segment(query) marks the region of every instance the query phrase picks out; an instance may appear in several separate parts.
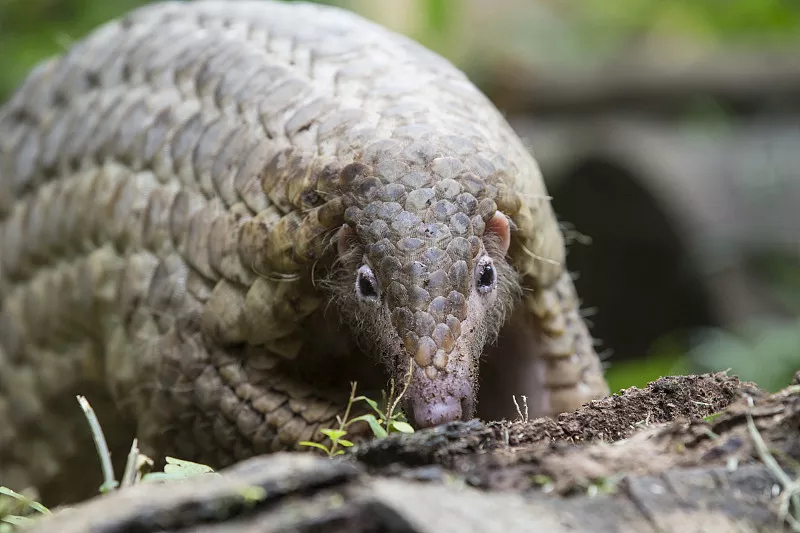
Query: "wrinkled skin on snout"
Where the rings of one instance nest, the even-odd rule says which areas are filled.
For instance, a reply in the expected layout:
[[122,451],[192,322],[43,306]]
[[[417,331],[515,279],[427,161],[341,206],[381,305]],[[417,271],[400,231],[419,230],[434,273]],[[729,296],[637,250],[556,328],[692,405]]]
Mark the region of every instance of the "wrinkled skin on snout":
[[346,223],[336,235],[339,267],[338,297],[341,315],[367,349],[380,356],[396,383],[405,383],[411,366],[411,380],[404,399],[405,410],[415,427],[428,427],[452,421],[470,419],[475,413],[479,362],[487,344],[495,339],[520,289],[516,274],[506,261],[511,229],[508,218],[496,208],[493,201],[482,201],[463,191],[459,183],[451,179],[408,193],[404,202],[375,201],[347,209]]

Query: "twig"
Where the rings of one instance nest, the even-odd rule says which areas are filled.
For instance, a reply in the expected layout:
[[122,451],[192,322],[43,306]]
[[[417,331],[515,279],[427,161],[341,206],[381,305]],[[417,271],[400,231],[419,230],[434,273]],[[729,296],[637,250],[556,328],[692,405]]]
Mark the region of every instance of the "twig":
[[153,466],[153,460],[141,453],[138,447],[138,439],[134,439],[129,453],[127,459],[125,468],[120,485],[124,487],[132,486],[141,481],[142,475],[142,468],[144,465]]
[[[351,390],[344,417],[337,416],[336,418],[339,425],[338,431],[344,433],[346,432],[346,428],[348,424],[350,410],[354,401],[357,384],[355,381],[351,383]],[[332,442],[332,446],[329,450],[329,456],[333,456],[338,446],[338,439],[334,439],[329,437]]]
[[[390,422],[394,411],[400,401],[405,395],[412,379],[412,375],[414,366],[414,361],[412,358],[410,361],[409,368],[403,390],[401,392],[397,397],[392,400],[389,406],[389,409],[386,415],[387,425],[387,430],[388,432]],[[392,386],[391,390],[390,399],[391,400],[394,393],[394,384],[392,380]]]
[[529,422],[529,412],[527,402],[527,396],[523,395],[521,397],[523,401],[524,415],[516,399],[516,395],[512,395],[512,399],[513,401],[520,419],[526,423]]
[[84,396],[78,395],[77,398],[88,422],[93,436],[101,463],[104,481],[100,488],[101,493],[107,492],[117,487],[118,483],[115,479],[109,451],[106,440],[95,413],[93,409]]
[[[779,510],[779,517],[789,523],[793,531],[800,532],[800,522],[794,517],[790,511],[790,504],[796,513],[800,508],[800,486],[796,481],[792,481],[786,473],[780,466],[769,451],[764,441],[756,427],[751,413],[749,411],[746,415],[748,430],[760,459],[771,473],[777,478],[783,489]],[[751,397],[747,395],[747,400],[748,406],[752,409],[754,405]]]

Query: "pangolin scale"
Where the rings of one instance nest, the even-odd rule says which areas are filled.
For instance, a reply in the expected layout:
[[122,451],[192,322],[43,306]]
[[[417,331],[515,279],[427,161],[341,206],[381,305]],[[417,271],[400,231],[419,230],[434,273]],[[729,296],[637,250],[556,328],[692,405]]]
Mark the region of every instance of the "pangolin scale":
[[530,416],[556,414],[608,393],[565,261],[565,244],[535,160],[495,107],[453,65],[409,39],[340,9],[300,3],[202,0],[151,4],[98,28],[59,57],[39,64],[0,110],[0,429],[0,485],[39,488],[45,496],[79,495],[82,475],[88,491],[96,490],[96,455],[74,395],[86,394],[115,450],[125,450],[134,434],[145,452],[157,458],[167,454],[220,467],[255,454],[296,447],[299,441],[316,439],[343,409],[351,380],[364,392],[385,389],[388,377],[411,376],[404,407],[417,427],[463,418],[515,416],[512,396],[527,396]]

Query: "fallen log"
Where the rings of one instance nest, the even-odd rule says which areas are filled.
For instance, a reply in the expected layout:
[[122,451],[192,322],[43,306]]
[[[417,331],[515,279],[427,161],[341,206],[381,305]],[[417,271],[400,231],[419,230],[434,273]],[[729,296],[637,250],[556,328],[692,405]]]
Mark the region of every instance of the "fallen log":
[[771,395],[750,384],[720,373],[661,378],[644,389],[631,388],[554,419],[521,420],[486,423],[475,421],[453,423],[407,435],[396,434],[362,444],[346,455],[332,460],[307,453],[286,453],[249,459],[219,473],[158,484],[141,484],[104,495],[38,520],[30,532],[105,533],[175,531],[198,533],[245,531],[286,532],[487,532],[498,531],[603,532],[737,532],[789,530],[794,509],[784,504],[791,495],[792,467],[800,457],[800,387],[793,386]]

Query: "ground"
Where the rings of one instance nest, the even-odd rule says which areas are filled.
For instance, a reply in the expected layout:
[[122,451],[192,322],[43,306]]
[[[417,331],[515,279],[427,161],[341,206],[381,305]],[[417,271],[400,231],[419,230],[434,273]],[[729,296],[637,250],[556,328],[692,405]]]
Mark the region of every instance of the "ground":
[[664,377],[641,389],[631,388],[554,419],[521,420],[485,423],[474,421],[449,424],[410,435],[395,434],[354,447],[350,453],[332,460],[307,453],[283,454],[251,459],[222,472],[223,476],[204,476],[158,485],[137,486],[79,505],[40,522],[32,531],[94,532],[151,531],[213,532],[234,531],[406,532],[487,531],[705,531],[789,531],[794,509],[789,503],[795,463],[800,457],[800,386],[793,385],[774,395],[723,373],[694,376]]

